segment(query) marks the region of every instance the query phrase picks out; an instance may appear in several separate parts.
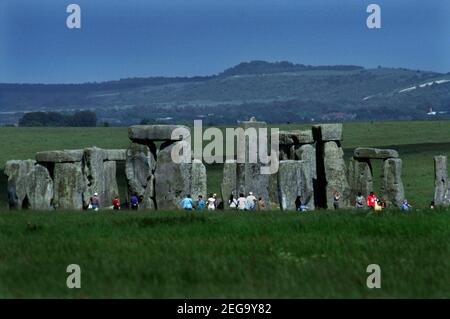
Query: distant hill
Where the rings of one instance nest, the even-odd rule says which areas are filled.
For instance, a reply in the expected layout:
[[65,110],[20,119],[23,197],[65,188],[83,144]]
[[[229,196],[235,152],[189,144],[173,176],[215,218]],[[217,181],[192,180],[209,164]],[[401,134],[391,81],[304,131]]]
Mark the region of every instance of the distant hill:
[[[251,61],[239,64],[216,75],[193,77],[163,77],[133,78],[97,83],[58,85],[28,84],[0,84],[0,124],[16,123],[25,111],[55,111],[65,113],[73,113],[79,110],[95,110],[99,123],[107,122],[113,125],[128,125],[146,120],[152,122],[188,122],[200,118],[211,124],[235,123],[253,116],[271,122],[347,121],[354,120],[447,118],[450,111],[450,74],[398,68],[386,68],[366,69],[362,67],[349,65],[333,66],[312,66],[282,62]],[[436,113],[427,114],[431,107]]]

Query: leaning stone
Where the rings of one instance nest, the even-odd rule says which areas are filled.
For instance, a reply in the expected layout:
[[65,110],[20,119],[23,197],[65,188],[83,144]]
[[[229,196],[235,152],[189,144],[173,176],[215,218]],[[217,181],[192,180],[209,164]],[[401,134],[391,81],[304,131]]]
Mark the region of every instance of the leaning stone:
[[321,141],[325,142],[330,141],[342,141],[343,139],[343,125],[341,124],[319,124],[313,126],[313,130],[314,140],[317,141]]
[[31,171],[36,163],[34,160],[11,160],[6,163],[4,172],[8,177],[8,183],[7,187],[9,207],[21,209],[22,207],[27,208],[28,203],[27,196],[27,186],[29,182],[28,175]]
[[82,165],[79,161],[78,163],[56,163],[54,169],[54,195],[53,204],[56,209],[73,209],[78,210],[83,208],[83,194],[85,190],[85,186],[82,170]]
[[27,175],[27,185],[26,185],[29,204],[29,208],[35,210],[48,210],[52,208],[53,196],[53,181],[46,167],[39,165],[35,165]]
[[400,207],[402,203],[405,198],[404,192],[404,188],[401,176],[402,172],[402,160],[397,158],[395,159],[389,159],[385,160],[382,173],[382,188],[381,193],[385,201],[388,206],[394,205],[395,206]]
[[435,180],[435,188],[434,199],[435,205],[441,206],[444,205],[449,205],[450,201],[448,197],[449,184],[448,183],[448,175],[447,156],[434,156]]
[[47,163],[45,162],[52,163],[62,163],[77,162],[81,162],[82,160],[84,151],[82,150],[64,150],[62,151],[50,151],[38,152],[36,155],[36,161],[38,162]]
[[354,151],[354,157],[356,158],[375,159],[379,159],[398,158],[399,156],[398,152],[396,150],[388,149],[365,148],[356,148]]
[[[187,126],[177,125],[137,125],[129,127],[129,139],[134,142],[146,144],[147,141],[180,141],[186,139],[190,137],[190,130]],[[173,138],[172,133],[176,130],[183,130],[182,135],[178,135]]]
[[346,207],[349,205],[350,187],[347,178],[347,169],[344,160],[344,154],[342,149],[334,142],[326,142],[324,145],[324,164],[326,184],[326,189],[327,207],[332,209],[334,194],[337,191],[341,193],[340,207]]

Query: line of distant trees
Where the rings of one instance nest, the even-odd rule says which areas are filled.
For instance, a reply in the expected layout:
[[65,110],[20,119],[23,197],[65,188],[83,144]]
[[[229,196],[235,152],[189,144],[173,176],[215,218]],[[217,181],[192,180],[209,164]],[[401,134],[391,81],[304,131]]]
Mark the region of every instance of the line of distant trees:
[[97,124],[97,117],[95,112],[91,111],[80,111],[71,115],[69,114],[64,114],[56,112],[33,112],[25,113],[19,121],[19,126],[24,127],[95,127]]

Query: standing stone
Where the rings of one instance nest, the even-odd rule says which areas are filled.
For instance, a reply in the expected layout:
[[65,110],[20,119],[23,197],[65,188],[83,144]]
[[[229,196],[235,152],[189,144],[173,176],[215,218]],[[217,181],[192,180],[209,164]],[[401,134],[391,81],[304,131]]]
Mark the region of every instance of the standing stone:
[[[83,209],[83,194],[85,191],[85,182],[82,170],[82,165],[79,161],[78,163],[56,163],[54,169],[54,195],[53,204],[56,209]],[[89,203],[89,196],[88,198],[87,197]]]
[[278,172],[273,174],[269,175],[269,203],[268,207],[271,209],[279,209],[280,206],[278,190]]
[[104,169],[103,167],[104,175],[104,184],[105,186],[103,198],[104,202],[104,206],[111,206],[115,196],[119,196],[118,184],[116,177],[116,161],[106,161],[103,163]]
[[86,148],[84,151],[84,173],[86,185],[86,188],[83,195],[84,201],[84,205],[88,207],[90,199],[94,193],[98,193],[100,201],[100,207],[105,207],[110,206],[109,200],[109,196],[107,196],[106,191],[104,173],[105,173],[103,164],[104,158],[104,154],[102,149],[95,147],[90,148]]
[[29,207],[29,201],[27,195],[28,174],[30,173],[36,163],[34,160],[13,160],[7,162],[5,166],[5,173],[8,177],[8,186],[7,184],[9,208],[15,208],[20,209]]
[[291,149],[291,154],[290,158],[294,160],[300,160],[306,162],[310,167],[313,178],[314,179],[318,178],[317,177],[316,162],[316,151],[313,145],[309,144],[304,144],[306,145],[297,146],[293,146]]
[[207,179],[206,168],[204,164],[200,160],[194,159],[192,163],[192,171],[191,190],[191,194],[193,201],[196,201],[199,195],[202,195],[204,199],[207,195]]
[[[267,124],[264,122],[259,122],[253,117],[248,121],[242,122],[241,126],[244,130],[255,129],[258,141],[251,141],[247,135],[245,138],[245,153],[246,163],[237,163],[237,175],[236,179],[237,183],[237,192],[247,194],[250,192],[254,193],[255,197],[262,197],[267,204],[269,197],[269,175],[265,174],[261,174],[261,169],[262,165],[258,158],[255,164],[249,161],[250,150],[250,146],[256,147],[254,143],[259,143],[260,138],[259,133],[259,128],[267,128]],[[237,137],[241,139],[245,137]]]
[[394,205],[395,206],[400,207],[402,203],[405,198],[404,192],[404,188],[401,177],[402,171],[402,160],[398,158],[394,159],[388,159],[384,161],[382,176],[382,188],[381,193],[385,201],[388,206]]
[[[171,153],[173,148],[185,142],[175,142],[159,151],[156,165],[155,176],[155,192],[157,208],[163,210],[179,209],[182,198],[191,193],[192,163],[176,163],[172,160]],[[186,154],[190,159],[190,154]]]
[[139,206],[139,210],[140,209],[152,210],[156,208],[155,199],[154,174],[149,177],[148,183],[145,189],[145,191],[143,195],[143,199]]
[[350,188],[347,179],[347,171],[344,159],[344,153],[341,147],[335,142],[324,142],[323,155],[324,169],[326,185],[326,193],[327,207],[329,208],[333,207],[333,202],[334,194],[336,191],[340,192],[342,196],[340,202],[341,207],[345,207],[349,206]]
[[348,180],[350,185],[351,191],[351,196],[350,201],[352,205],[355,205],[356,197],[359,192],[366,198],[372,190],[373,192],[373,177],[371,163],[369,159],[364,160],[352,158],[349,163],[348,172]]
[[238,196],[236,186],[237,180],[236,182],[237,167],[236,160],[226,160],[224,164],[223,171],[223,177],[221,187],[221,196],[224,203],[224,208],[229,208],[228,201],[231,195]]
[[322,124],[314,125],[313,128],[313,132],[314,140],[319,141],[325,142],[332,141],[342,141],[343,139],[343,125],[339,123],[337,124]]
[[448,190],[449,188],[448,181],[447,156],[434,156],[435,180],[435,190],[434,199],[435,205],[441,206],[444,205],[449,205]]
[[125,170],[128,183],[128,187],[131,194],[135,193],[139,196],[143,196],[146,191],[147,186],[150,184],[153,179],[153,172],[156,166],[156,162],[155,158],[150,150],[148,146],[132,143],[130,147],[127,151]]
[[41,165],[35,165],[27,175],[27,183],[26,188],[29,204],[29,208],[35,210],[48,210],[52,208],[53,196],[53,182],[47,169],[47,168]]
[[309,168],[307,166],[303,161],[297,161],[290,160],[286,161],[280,161],[278,176],[278,187],[279,201],[281,210],[296,210],[295,203],[297,196],[301,196],[303,203],[310,209],[314,209],[313,186]]

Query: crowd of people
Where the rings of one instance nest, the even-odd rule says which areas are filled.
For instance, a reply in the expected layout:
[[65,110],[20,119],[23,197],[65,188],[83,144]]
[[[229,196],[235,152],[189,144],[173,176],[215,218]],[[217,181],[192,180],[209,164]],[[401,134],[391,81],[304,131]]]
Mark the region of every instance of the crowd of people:
[[[231,195],[226,204],[230,209],[234,209],[242,211],[246,211],[265,210],[266,204],[262,197],[256,197],[253,192],[249,192],[246,197],[243,192],[237,196]],[[184,210],[204,210],[213,211],[217,209],[223,209],[224,204],[218,201],[216,193],[212,193],[206,200],[200,194],[194,202],[191,195],[187,195],[180,201],[180,208]],[[355,201],[355,209],[371,209],[375,211],[381,211],[386,208],[386,203],[372,192],[365,198],[360,191],[356,196]],[[121,204],[119,197],[115,195],[111,206],[107,206],[115,210],[119,210],[124,208],[128,208],[136,211],[143,199],[135,193],[130,198],[130,202]],[[94,193],[90,200],[88,208],[98,212],[100,206],[100,199],[98,193]],[[301,196],[297,196],[294,203],[296,211],[303,212],[308,211],[308,207],[303,201]],[[339,210],[342,194],[337,190],[333,195],[333,206],[335,210]],[[405,198],[399,209],[403,211],[410,211],[412,207]],[[433,201],[429,207],[434,208]]]

